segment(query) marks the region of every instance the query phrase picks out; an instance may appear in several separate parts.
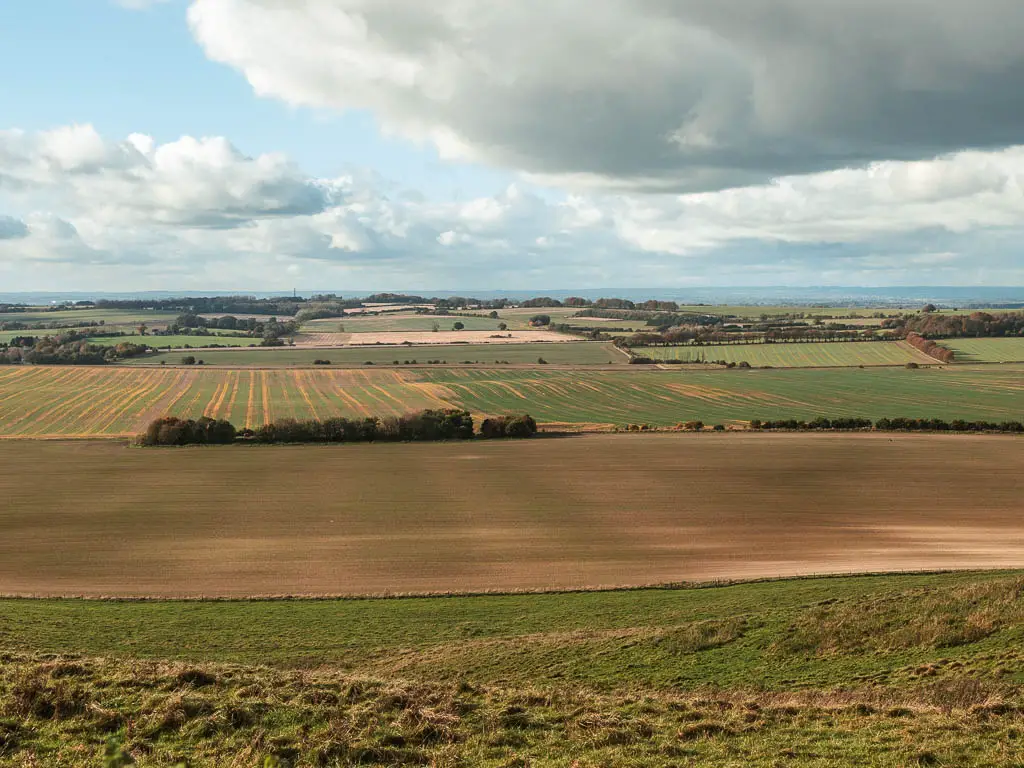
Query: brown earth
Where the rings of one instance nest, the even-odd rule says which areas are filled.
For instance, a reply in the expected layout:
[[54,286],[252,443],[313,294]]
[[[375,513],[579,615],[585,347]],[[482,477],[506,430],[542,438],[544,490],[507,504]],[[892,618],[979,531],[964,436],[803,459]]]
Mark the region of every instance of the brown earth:
[[384,345],[401,345],[407,343],[414,345],[430,345],[464,343],[469,344],[502,344],[532,342],[558,343],[579,342],[581,338],[556,332],[540,330],[530,331],[474,331],[465,330],[461,331],[391,331],[348,333],[320,332],[310,331],[295,336],[295,347],[300,348],[327,348]]
[[0,593],[30,595],[214,596],[352,594],[571,588],[840,572],[1024,566],[1024,517],[1020,516],[1024,439],[996,436],[779,435],[739,434],[596,435],[491,443],[147,449],[100,443],[0,443]]

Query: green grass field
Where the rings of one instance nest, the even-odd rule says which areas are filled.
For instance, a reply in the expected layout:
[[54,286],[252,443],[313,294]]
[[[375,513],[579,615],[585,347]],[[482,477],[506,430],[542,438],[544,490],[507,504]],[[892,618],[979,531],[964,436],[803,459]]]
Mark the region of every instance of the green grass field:
[[389,600],[183,603],[135,603],[21,600],[0,602],[0,754],[17,765],[100,765],[105,740],[113,736],[138,765],[243,766],[433,765],[438,766],[731,766],[825,768],[836,766],[1017,766],[1024,709],[1024,627],[1020,576],[1009,572],[800,580],[713,588],[567,594]]
[[1024,338],[987,338],[975,339],[961,338],[959,339],[943,339],[939,343],[953,350],[955,354],[955,360],[959,362],[989,362],[996,363],[1024,361]]
[[[256,426],[268,418],[382,415],[429,407],[461,407],[482,415],[527,410],[542,422],[617,425],[644,422],[663,427],[697,418],[709,423],[738,423],[753,419],[812,418],[818,415],[878,418],[895,416],[1006,420],[1024,417],[1024,377],[1019,366],[958,366],[912,370],[902,368],[642,371],[474,368],[245,370],[124,366],[95,368],[0,366],[0,436],[112,436],[138,433],[150,419],[166,414],[227,417],[238,425]],[[543,355],[569,345],[544,346]],[[221,352],[223,356],[265,353],[253,352]]]
[[746,362],[755,367],[769,366],[776,367],[893,366],[914,362],[920,364],[938,364],[937,360],[922,353],[904,342],[844,342],[816,343],[792,343],[665,347],[640,347],[633,350],[635,355],[660,360],[681,360],[689,362],[705,361]]
[[[441,360],[453,365],[465,362],[491,364],[500,361],[512,364],[536,364],[540,357],[554,365],[591,365],[624,364],[628,362],[624,353],[607,343],[574,342],[570,343],[479,344],[418,345],[411,347],[398,345],[366,346],[359,348],[295,348],[247,349],[236,351],[206,351],[199,355],[208,365],[231,366],[285,367],[300,365],[310,366],[316,360],[330,360],[332,365],[360,366],[370,361],[377,365],[390,365],[396,361],[401,364],[415,360],[421,364],[431,360]],[[171,365],[178,364],[183,354],[179,352],[135,358],[124,362],[131,365],[158,365],[162,362]]]
[[213,330],[210,336],[196,336],[182,335],[158,336],[150,335],[144,336],[134,335],[118,337],[89,337],[88,342],[101,346],[115,346],[121,343],[145,344],[161,348],[169,347],[179,349],[187,347],[202,347],[212,344],[244,346],[257,346],[261,339],[235,335],[235,332]]
[[102,309],[91,308],[87,309],[47,311],[29,309],[25,312],[0,313],[0,322],[13,321],[29,323],[38,322],[58,322],[62,323],[81,322],[103,322],[108,325],[122,324],[127,325],[143,323],[161,325],[173,320],[179,313],[171,311]]

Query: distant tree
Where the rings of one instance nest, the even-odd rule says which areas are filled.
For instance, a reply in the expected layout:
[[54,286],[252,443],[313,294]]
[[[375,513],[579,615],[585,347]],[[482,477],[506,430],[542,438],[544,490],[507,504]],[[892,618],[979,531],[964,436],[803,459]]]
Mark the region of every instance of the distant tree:
[[180,363],[183,365],[196,365],[196,359],[193,355],[182,356]]
[[456,331],[460,331],[464,329],[465,327],[464,323],[460,321],[456,321],[453,325],[453,330]]
[[138,335],[142,336],[146,336],[148,330],[148,326],[144,323],[142,323],[136,328]]
[[539,314],[531,317],[528,324],[535,327],[545,326],[550,325],[551,321],[550,315],[546,314]]
[[937,311],[937,307],[933,304],[929,303],[924,306],[921,311],[924,313],[932,313]]
[[539,357],[537,361],[538,364],[544,365],[548,364],[548,362],[545,358],[541,357]]
[[498,326],[498,330],[503,331],[507,330],[508,328],[507,324],[505,322],[501,322]]
[[497,311],[496,310],[492,310],[488,315],[490,319],[498,319],[499,315]]

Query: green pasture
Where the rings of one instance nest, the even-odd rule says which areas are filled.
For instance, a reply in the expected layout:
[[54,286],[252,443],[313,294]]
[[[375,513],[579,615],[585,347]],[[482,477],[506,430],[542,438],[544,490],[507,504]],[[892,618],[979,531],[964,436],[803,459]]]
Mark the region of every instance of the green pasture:
[[1020,362],[1024,361],[1024,338],[959,338],[939,340],[940,344],[953,350],[956,362],[982,362],[991,363]]
[[807,343],[789,343],[685,346],[665,347],[638,347],[633,349],[634,355],[660,360],[680,360],[688,362],[721,361],[737,363],[746,362],[755,367],[769,366],[776,367],[895,366],[912,362],[920,364],[938,364],[937,360],[922,353],[904,342],[811,342]]
[[534,766],[728,766],[824,768],[835,766],[1020,766],[1018,744],[1024,720],[1024,638],[1018,573],[996,572],[809,579],[705,588],[590,593],[370,600],[175,602],[8,600],[0,604],[0,759],[13,765],[274,766],[434,765],[503,768]]

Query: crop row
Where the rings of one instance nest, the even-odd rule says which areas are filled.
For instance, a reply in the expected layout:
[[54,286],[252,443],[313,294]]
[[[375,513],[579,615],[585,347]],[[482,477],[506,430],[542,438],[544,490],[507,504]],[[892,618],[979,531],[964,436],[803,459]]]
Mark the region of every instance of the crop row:
[[165,415],[224,418],[247,428],[283,418],[314,419],[396,414],[427,408],[460,407],[480,416],[527,410],[543,423],[670,425],[690,420],[718,423],[741,422],[751,419],[810,419],[820,415],[877,419],[885,417],[932,418],[1001,421],[1024,417],[1024,371],[1016,366],[908,370],[895,368],[724,371],[720,370],[614,371],[439,369],[308,369],[254,370],[137,368],[15,367],[0,369],[0,436],[17,437],[130,435],[139,432],[151,419]]

